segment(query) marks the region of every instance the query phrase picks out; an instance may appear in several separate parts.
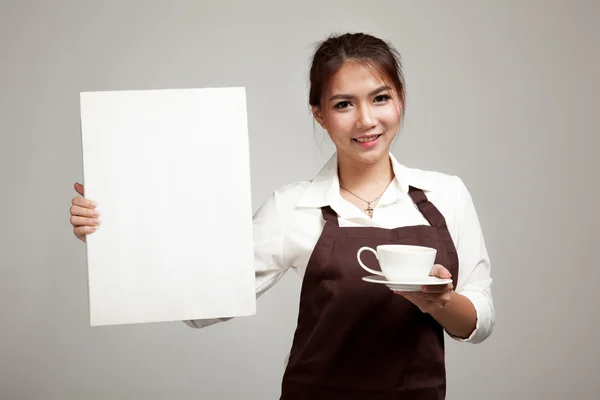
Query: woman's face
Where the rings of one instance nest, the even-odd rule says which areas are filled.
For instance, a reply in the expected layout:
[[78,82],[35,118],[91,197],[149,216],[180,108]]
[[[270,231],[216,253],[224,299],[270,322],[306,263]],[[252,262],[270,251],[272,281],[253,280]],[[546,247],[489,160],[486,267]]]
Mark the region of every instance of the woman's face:
[[375,163],[388,155],[391,144],[399,127],[402,104],[399,97],[395,90],[387,85],[381,78],[375,75],[373,70],[354,62],[346,62],[332,78],[324,94],[320,108],[313,109],[313,114],[322,127],[327,130],[338,151],[339,156],[351,161],[367,164]]

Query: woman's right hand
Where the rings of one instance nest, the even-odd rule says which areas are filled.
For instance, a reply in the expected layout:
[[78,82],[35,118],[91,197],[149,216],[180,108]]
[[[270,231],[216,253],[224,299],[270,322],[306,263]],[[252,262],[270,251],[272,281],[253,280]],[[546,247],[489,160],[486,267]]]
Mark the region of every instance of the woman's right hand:
[[72,198],[72,205],[70,209],[70,222],[73,227],[73,231],[76,237],[86,243],[86,235],[95,232],[100,222],[98,218],[100,216],[99,212],[95,210],[96,204],[92,201],[83,197],[84,195],[84,186],[78,183],[75,183],[74,187],[79,196]]

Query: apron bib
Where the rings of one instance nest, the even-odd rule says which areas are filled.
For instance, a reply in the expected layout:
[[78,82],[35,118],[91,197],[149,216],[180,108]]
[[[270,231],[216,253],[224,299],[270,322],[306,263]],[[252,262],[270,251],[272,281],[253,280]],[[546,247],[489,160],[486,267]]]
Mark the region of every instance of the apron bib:
[[[281,400],[400,400],[437,400],[445,398],[446,380],[443,328],[428,314],[422,312],[414,305],[385,286],[361,281],[366,272],[358,265],[356,255],[361,246],[375,247],[384,244],[407,244],[437,248],[436,262],[449,270],[455,287],[458,274],[458,257],[444,217],[420,189],[410,187],[409,195],[429,224],[388,229],[376,227],[339,227],[337,214],[328,206],[322,208],[325,225],[308,263],[301,290],[298,320],[287,366],[283,376]],[[368,265],[378,265],[373,253],[365,252],[362,260]]]

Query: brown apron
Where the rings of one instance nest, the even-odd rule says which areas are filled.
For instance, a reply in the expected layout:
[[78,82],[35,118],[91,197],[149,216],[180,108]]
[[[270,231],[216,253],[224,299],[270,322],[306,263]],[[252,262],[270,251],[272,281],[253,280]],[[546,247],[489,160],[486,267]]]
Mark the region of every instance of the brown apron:
[[[382,400],[413,399],[434,400],[445,399],[446,379],[443,329],[429,314],[424,313],[403,297],[392,292],[387,286],[364,282],[361,278],[368,274],[359,266],[356,256],[358,249],[363,246],[375,247],[382,244],[410,244],[437,248],[436,263],[441,264],[449,270],[455,287],[458,274],[458,256],[443,216],[420,189],[410,187],[409,195],[431,226],[423,225],[387,229],[376,227],[339,227],[337,214],[328,206],[322,208],[325,226],[308,263],[301,290],[298,320],[287,367],[283,376],[281,400]],[[374,255],[368,252],[363,255],[366,265],[378,265]]]

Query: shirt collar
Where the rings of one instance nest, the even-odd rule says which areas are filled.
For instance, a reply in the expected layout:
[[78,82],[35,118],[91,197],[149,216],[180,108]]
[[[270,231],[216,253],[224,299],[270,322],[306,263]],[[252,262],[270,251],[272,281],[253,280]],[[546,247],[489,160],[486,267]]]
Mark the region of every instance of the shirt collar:
[[[326,206],[331,206],[335,209],[341,200],[338,171],[338,155],[336,151],[313,179],[302,196],[296,204],[299,207],[314,207],[318,208]],[[388,189],[382,196],[379,202],[380,205],[390,204],[408,194],[409,186],[413,186],[422,190],[427,191],[432,189],[431,179],[429,179],[419,170],[409,168],[399,163],[391,152],[389,154],[392,164],[393,171],[395,176]]]

